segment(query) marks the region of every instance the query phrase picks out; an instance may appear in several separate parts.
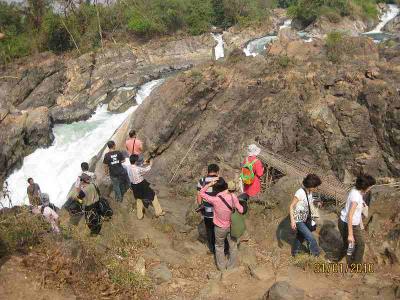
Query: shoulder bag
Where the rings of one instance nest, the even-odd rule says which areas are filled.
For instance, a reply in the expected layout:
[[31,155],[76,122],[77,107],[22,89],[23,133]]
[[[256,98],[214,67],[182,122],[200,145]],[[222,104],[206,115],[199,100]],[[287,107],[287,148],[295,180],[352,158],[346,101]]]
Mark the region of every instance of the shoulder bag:
[[[242,236],[246,229],[245,220],[245,216],[239,213],[236,208],[232,208],[226,201],[222,196],[218,196],[228,208],[232,211],[231,218],[231,223],[230,234],[232,238],[238,239]],[[233,202],[233,197],[231,194],[232,204]]]
[[309,212],[306,219],[305,223],[309,230],[312,232],[316,230],[317,226],[315,222],[312,218],[312,214],[309,201],[308,195],[306,190],[304,189],[303,189],[306,195],[308,207]]

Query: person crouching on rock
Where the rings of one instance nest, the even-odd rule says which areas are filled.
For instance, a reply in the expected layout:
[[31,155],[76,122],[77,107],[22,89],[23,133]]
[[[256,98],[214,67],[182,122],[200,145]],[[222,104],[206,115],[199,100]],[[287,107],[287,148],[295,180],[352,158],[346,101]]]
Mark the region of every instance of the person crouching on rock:
[[[243,208],[240,204],[236,195],[228,192],[228,185],[223,178],[219,177],[219,178],[214,179],[200,190],[199,195],[203,199],[214,206],[214,215],[213,219],[215,231],[215,254],[217,266],[220,271],[223,271],[227,269],[231,269],[235,267],[237,258],[237,240],[231,236],[230,231],[232,210],[233,208],[237,209],[239,213],[243,213]],[[227,261],[224,253],[225,243],[225,239],[227,239],[229,244],[229,260]],[[217,192],[217,196],[211,196],[207,194],[207,190],[213,186],[213,190]]]
[[123,201],[123,197],[125,193],[129,187],[128,181],[127,174],[122,164],[126,160],[122,152],[115,149],[116,146],[114,141],[107,141],[107,147],[109,148],[109,152],[106,153],[104,157],[103,163],[108,166],[108,172],[110,176],[115,196],[116,201],[121,202]]
[[291,203],[289,209],[292,230],[297,231],[295,240],[292,249],[292,255],[295,256],[300,252],[304,239],[308,242],[311,254],[314,256],[319,256],[320,252],[317,242],[312,233],[316,227],[316,223],[312,219],[310,206],[313,199],[312,193],[316,191],[318,186],[320,186],[322,182],[318,176],[314,174],[308,174],[303,181],[303,187],[297,190]]
[[148,208],[151,203],[155,211],[156,218],[165,215],[165,213],[162,209],[158,200],[157,196],[154,191],[150,186],[150,183],[143,177],[151,170],[152,164],[152,160],[148,165],[144,165],[140,166],[136,164],[140,156],[134,154],[129,157],[130,165],[124,164],[123,165],[127,172],[131,184],[131,188],[135,199],[136,199],[137,217],[140,221],[144,217],[143,213],[144,207]]
[[364,202],[363,196],[370,191],[372,186],[376,184],[376,180],[371,175],[365,174],[357,177],[355,187],[349,192],[345,207],[341,210],[341,215],[338,221],[338,227],[342,237],[344,245],[343,246],[342,257],[345,253],[351,243],[353,246],[347,256],[347,264],[358,263],[356,264],[362,263],[363,259],[365,245],[363,233],[360,227],[362,220],[362,214],[365,203]]
[[51,207],[47,206],[40,205],[40,206],[32,208],[32,213],[36,215],[37,215],[41,214],[47,222],[51,224],[52,230],[55,233],[60,233],[60,230],[58,226],[59,224],[59,217],[57,213]]

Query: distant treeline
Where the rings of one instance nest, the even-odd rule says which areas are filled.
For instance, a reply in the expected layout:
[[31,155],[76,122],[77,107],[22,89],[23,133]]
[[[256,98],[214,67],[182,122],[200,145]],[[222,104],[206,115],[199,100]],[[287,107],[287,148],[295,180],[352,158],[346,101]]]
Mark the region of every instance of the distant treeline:
[[112,0],[108,1],[84,0],[27,0],[22,4],[10,4],[0,0],[0,32],[6,35],[0,41],[0,63],[7,63],[19,58],[30,54],[49,50],[58,53],[74,49],[81,53],[100,47],[104,41],[123,41],[134,35],[148,38],[159,35],[172,34],[178,31],[192,35],[198,35],[208,31],[211,26],[226,28],[234,25],[247,26],[264,21],[272,9],[278,7],[289,8],[290,15],[299,19],[306,23],[311,23],[322,14],[328,14],[333,20],[347,15],[359,15],[369,18],[376,18],[377,12],[375,0]]

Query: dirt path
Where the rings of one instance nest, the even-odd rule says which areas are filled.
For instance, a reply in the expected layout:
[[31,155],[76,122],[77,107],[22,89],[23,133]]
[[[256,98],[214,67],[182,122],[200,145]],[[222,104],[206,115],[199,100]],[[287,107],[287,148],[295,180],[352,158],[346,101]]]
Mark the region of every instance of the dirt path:
[[49,300],[75,300],[76,298],[71,290],[66,290],[62,291],[57,289],[51,290],[51,289],[42,287],[40,283],[36,279],[24,266],[22,262],[22,258],[15,256],[13,256],[3,264],[0,269],[0,299],[14,300],[29,299],[36,300],[34,299]]

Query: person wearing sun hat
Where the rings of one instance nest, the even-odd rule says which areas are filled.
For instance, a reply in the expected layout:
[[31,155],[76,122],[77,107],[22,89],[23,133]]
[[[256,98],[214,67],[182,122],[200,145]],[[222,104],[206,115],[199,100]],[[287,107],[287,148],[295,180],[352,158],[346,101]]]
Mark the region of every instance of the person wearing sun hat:
[[256,197],[260,194],[261,190],[261,183],[260,178],[264,173],[264,168],[262,163],[257,156],[261,153],[261,149],[255,144],[250,144],[247,149],[247,155],[246,159],[242,163],[242,169],[240,177],[242,181],[243,187],[243,191],[250,197]]

